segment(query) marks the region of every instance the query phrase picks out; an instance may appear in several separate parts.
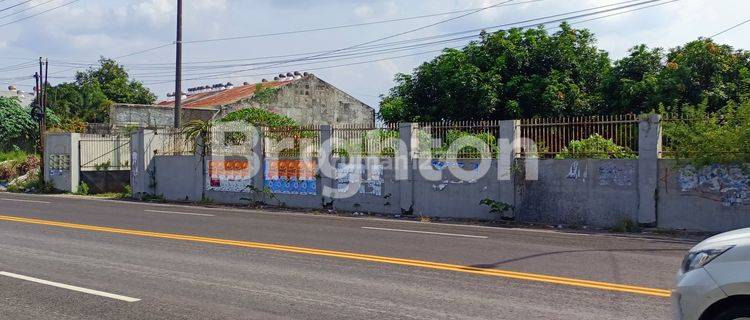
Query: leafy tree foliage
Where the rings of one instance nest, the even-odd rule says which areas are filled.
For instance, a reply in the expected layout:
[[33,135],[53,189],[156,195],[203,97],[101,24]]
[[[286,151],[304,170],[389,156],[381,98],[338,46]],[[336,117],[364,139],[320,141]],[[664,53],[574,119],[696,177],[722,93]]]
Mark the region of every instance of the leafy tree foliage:
[[257,127],[265,126],[266,127],[276,127],[297,126],[298,124],[295,120],[283,115],[280,115],[264,109],[256,108],[246,108],[230,113],[220,120],[223,122],[238,121],[242,121]]
[[553,34],[547,33],[543,28],[527,29],[514,29],[492,33],[483,33],[480,41],[471,43],[462,50],[448,49],[440,56],[418,67],[412,75],[400,74],[395,77],[397,85],[382,99],[380,117],[386,122],[497,119],[522,118],[536,116],[583,115],[600,110],[604,103],[601,87],[610,67],[608,55],[594,46],[595,38],[589,31],[574,29],[566,24],[561,24],[562,30]]
[[483,33],[480,40],[469,44],[461,50],[447,49],[438,57],[417,67],[412,74],[398,74],[395,78],[396,85],[382,98],[379,117],[386,122],[411,121],[474,120],[612,114],[646,113],[663,107],[670,112],[681,112],[684,105],[696,105],[706,101],[707,111],[717,111],[729,103],[750,95],[750,53],[724,45],[719,45],[708,39],[699,39],[670,50],[639,45],[632,48],[625,58],[612,62],[607,54],[596,47],[594,35],[588,31],[575,29],[563,23],[559,32],[550,34],[543,29],[513,29],[490,34]]
[[70,123],[91,122],[107,122],[109,114],[108,107],[113,103],[148,104],[153,104],[157,97],[139,82],[130,80],[126,69],[111,59],[101,58],[98,66],[76,74],[74,83],[62,83],[49,89],[48,94],[51,108]]
[[[21,106],[20,99],[0,97],[0,151],[14,151],[19,150],[32,151],[39,137],[38,133],[39,129],[38,123],[32,119],[30,108]],[[47,122],[49,126],[57,126],[60,121],[53,111],[48,109],[47,112]]]

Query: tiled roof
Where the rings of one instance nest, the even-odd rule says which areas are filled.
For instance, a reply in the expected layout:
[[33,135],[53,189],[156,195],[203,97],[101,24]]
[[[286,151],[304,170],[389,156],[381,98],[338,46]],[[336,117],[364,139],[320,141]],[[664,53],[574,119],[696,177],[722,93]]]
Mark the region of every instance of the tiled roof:
[[[208,92],[193,94],[182,100],[182,108],[192,108],[196,109],[203,108],[211,108],[234,103],[244,99],[252,97],[255,94],[258,84],[249,84],[247,85],[239,86],[229,89],[220,91]],[[277,88],[292,82],[294,81],[277,81],[261,83],[262,88]],[[168,100],[157,103],[161,106],[174,106],[174,100]]]

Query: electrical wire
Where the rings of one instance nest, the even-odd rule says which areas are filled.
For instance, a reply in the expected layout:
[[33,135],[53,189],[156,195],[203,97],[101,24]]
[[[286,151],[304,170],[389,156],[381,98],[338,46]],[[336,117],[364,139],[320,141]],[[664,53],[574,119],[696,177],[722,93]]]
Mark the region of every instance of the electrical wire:
[[739,27],[748,23],[750,23],[750,19],[747,19],[729,28],[723,30],[713,35],[708,37],[709,39],[714,38],[721,35],[726,33]]
[[73,4],[81,0],[74,0],[69,2],[68,2],[58,6],[39,12],[35,14],[31,15],[9,22],[2,24],[0,24],[0,27],[8,26],[8,25],[16,23],[35,17],[54,10]]
[[15,15],[19,14],[26,11],[31,10],[37,7],[45,5],[52,2],[57,1],[55,0],[48,0],[48,1],[31,6],[15,12],[7,15],[1,16],[0,15],[0,19],[2,19]]
[[26,0],[14,5],[12,5],[8,7],[0,9],[0,12],[6,11],[32,1],[33,0]]

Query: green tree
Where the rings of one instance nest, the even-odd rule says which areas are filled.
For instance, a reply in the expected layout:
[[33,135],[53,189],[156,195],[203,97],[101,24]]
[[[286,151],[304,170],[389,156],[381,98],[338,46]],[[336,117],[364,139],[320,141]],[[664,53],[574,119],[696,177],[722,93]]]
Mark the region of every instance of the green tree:
[[51,108],[66,120],[90,122],[107,122],[109,115],[109,106],[113,103],[146,104],[153,104],[157,97],[139,82],[130,80],[127,72],[124,67],[118,64],[113,59],[101,58],[98,66],[76,74],[74,83],[62,83],[50,88],[48,95]]
[[609,114],[646,113],[654,110],[659,104],[656,98],[660,72],[665,68],[663,62],[665,55],[661,48],[650,49],[645,45],[639,45],[629,50],[629,55],[615,62],[611,72],[607,74],[604,87],[604,93],[606,104],[602,113]]
[[559,32],[550,34],[542,28],[525,29],[514,29],[492,33],[482,33],[481,40],[469,44],[461,50],[446,49],[442,55],[417,67],[411,75],[400,74],[395,77],[396,84],[382,100],[380,118],[386,122],[497,119],[504,119],[539,116],[583,115],[596,114],[604,104],[602,89],[604,77],[611,67],[607,53],[596,48],[594,35],[587,30],[574,29],[564,22]]
[[[30,108],[22,106],[19,99],[0,97],[0,151],[13,151],[18,150],[33,151],[39,138],[39,127],[37,122],[32,119]],[[58,126],[60,121],[53,111],[48,109],[47,112],[47,122],[49,126]]]
[[668,53],[666,66],[659,76],[656,101],[667,107],[667,111],[680,113],[685,105],[699,105],[705,102],[706,111],[712,112],[718,111],[732,101],[739,102],[742,97],[750,93],[750,53],[742,50],[736,50],[727,45],[719,45],[710,39],[701,39],[673,49]]

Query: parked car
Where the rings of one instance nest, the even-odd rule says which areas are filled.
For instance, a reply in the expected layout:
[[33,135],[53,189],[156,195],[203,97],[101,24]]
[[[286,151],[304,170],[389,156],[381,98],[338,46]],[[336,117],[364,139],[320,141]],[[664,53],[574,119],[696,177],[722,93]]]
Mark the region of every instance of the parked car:
[[679,271],[677,287],[672,296],[674,314],[676,319],[693,320],[723,320],[750,319],[750,228],[724,233],[710,238],[702,242],[691,249],[685,258]]

